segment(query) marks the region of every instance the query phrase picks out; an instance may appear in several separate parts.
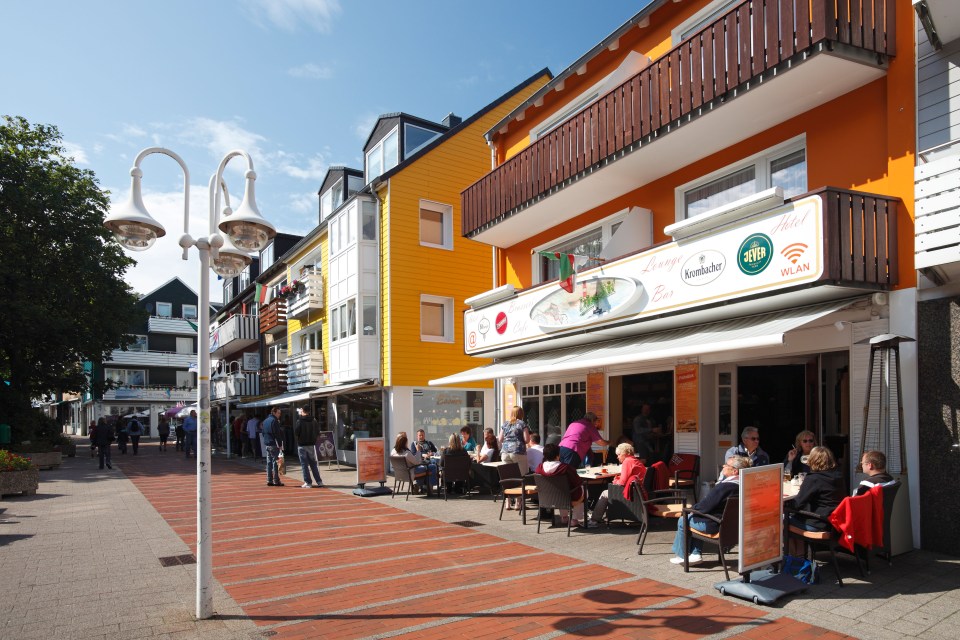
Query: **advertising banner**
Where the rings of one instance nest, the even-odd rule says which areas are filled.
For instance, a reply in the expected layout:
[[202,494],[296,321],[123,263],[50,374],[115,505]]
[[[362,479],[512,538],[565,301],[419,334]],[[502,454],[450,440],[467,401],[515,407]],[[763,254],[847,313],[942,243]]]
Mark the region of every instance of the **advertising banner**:
[[365,483],[380,482],[386,482],[385,457],[385,446],[383,438],[359,438],[355,439],[356,447],[357,471],[357,484],[361,485]]
[[698,402],[699,394],[699,364],[680,364],[675,367],[675,417],[676,423],[675,428],[676,432],[689,433],[696,433],[699,429],[699,406]]
[[604,430],[603,420],[605,404],[605,374],[602,372],[588,372],[586,381],[587,387],[587,396],[586,401],[587,411],[592,412],[598,416],[598,422],[597,427],[600,432]]
[[739,566],[738,571],[742,573],[781,560],[783,496],[783,464],[776,464],[740,470],[739,557]]
[[318,462],[338,462],[335,444],[335,440],[333,431],[319,431],[315,446]]

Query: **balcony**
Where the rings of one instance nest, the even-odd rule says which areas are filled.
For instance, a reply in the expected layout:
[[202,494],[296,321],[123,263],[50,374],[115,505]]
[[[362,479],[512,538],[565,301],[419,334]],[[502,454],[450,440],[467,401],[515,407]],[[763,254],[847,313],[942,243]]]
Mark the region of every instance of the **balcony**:
[[259,329],[261,334],[267,334],[282,333],[286,331],[287,321],[287,300],[282,297],[278,297],[259,309]]
[[223,400],[228,397],[233,398],[249,396],[256,396],[260,394],[259,377],[257,373],[243,373],[240,379],[217,381],[213,381],[210,387],[211,400]]
[[192,365],[196,365],[198,358],[197,354],[153,351],[135,351],[131,350],[125,351],[117,349],[112,351],[109,362],[116,365],[146,367],[165,367],[186,370]]
[[[509,247],[518,239],[540,233],[593,208],[884,76],[887,57],[895,55],[895,3],[859,0],[748,0],[682,43],[463,191],[462,196],[462,235],[496,246]],[[736,108],[725,105],[735,97]]]
[[282,363],[279,363],[260,369],[260,386],[262,394],[276,395],[287,392],[287,365]]
[[107,390],[103,395],[103,400],[137,400],[155,402],[195,402],[197,398],[197,388],[184,389],[159,386],[124,386],[119,388]]
[[211,353],[219,352],[228,353],[248,347],[259,342],[259,335],[257,317],[252,315],[242,315],[238,314],[227,319],[210,332],[209,348]]
[[148,333],[180,335],[191,335],[195,336],[197,333],[197,319],[190,320],[181,318],[174,318],[151,316],[148,320]]
[[307,350],[286,359],[287,391],[295,391],[306,388],[322,386],[324,382],[324,363],[322,350]]
[[931,278],[942,282],[960,279],[960,187],[960,153],[917,166],[915,170],[916,225],[915,252],[915,267],[929,274]]
[[307,314],[312,310],[319,310],[323,308],[324,298],[324,285],[322,275],[318,273],[311,273],[304,276],[302,280],[304,287],[299,293],[287,299],[287,316],[290,318],[298,318]]

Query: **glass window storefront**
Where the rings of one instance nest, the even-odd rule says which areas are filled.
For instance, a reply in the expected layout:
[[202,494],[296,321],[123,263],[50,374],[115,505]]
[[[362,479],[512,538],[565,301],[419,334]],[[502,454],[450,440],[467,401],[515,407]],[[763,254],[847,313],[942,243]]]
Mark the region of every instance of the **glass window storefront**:
[[527,424],[531,431],[539,433],[544,444],[552,437],[556,439],[563,434],[567,425],[583,416],[586,411],[586,381],[577,381],[553,384],[521,386],[521,405],[524,411]]
[[483,405],[483,391],[419,389],[413,389],[414,430],[407,435],[413,440],[417,429],[424,429],[427,439],[433,442],[438,448],[446,446],[451,434],[458,434],[462,426],[469,426],[475,440],[479,441],[479,436],[482,431]]
[[333,404],[333,411],[330,416],[331,422],[338,441],[338,449],[342,451],[355,451],[355,438],[366,437],[383,437],[382,418],[382,392],[378,390],[369,392],[348,394],[335,396]]

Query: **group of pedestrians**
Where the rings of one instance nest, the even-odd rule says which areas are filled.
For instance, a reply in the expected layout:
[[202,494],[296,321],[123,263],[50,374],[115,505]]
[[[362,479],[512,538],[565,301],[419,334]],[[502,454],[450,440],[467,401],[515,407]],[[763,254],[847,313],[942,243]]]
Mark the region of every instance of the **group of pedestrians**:
[[[316,445],[318,434],[318,425],[310,414],[309,407],[305,406],[298,409],[298,418],[294,428],[294,437],[296,441],[303,480],[302,488],[317,488],[324,486],[319,471]],[[285,486],[281,479],[279,462],[283,457],[283,445],[284,439],[283,428],[279,420],[281,413],[280,408],[274,407],[263,421],[260,427],[265,449],[266,463],[267,486]]]

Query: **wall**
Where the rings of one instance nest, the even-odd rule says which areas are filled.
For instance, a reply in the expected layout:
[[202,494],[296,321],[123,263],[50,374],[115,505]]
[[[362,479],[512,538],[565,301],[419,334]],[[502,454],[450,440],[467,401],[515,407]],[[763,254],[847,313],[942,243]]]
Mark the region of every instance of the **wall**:
[[923,29],[918,25],[918,48],[917,91],[918,109],[917,120],[919,144],[918,149],[922,151],[960,138],[960,66],[960,39],[948,43],[939,51],[934,50],[927,40]]

